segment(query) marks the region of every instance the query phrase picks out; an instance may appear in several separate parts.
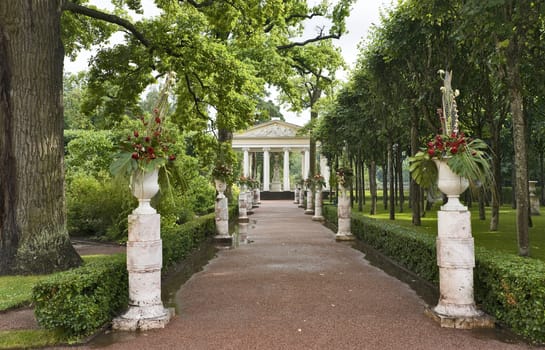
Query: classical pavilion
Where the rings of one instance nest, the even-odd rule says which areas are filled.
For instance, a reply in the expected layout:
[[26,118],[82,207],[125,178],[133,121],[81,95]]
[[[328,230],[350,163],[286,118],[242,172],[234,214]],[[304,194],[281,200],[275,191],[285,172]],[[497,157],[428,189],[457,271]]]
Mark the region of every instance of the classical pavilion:
[[[295,188],[294,178],[306,179],[309,173],[310,153],[309,154],[310,136],[300,133],[301,127],[278,119],[273,120],[254,126],[244,131],[234,134],[232,144],[233,150],[243,152],[242,175],[260,180],[262,192],[284,192],[291,193]],[[325,157],[320,157],[319,161],[321,174],[326,178],[326,183],[329,183],[329,171]],[[290,167],[290,160],[300,162],[301,173],[294,173]]]

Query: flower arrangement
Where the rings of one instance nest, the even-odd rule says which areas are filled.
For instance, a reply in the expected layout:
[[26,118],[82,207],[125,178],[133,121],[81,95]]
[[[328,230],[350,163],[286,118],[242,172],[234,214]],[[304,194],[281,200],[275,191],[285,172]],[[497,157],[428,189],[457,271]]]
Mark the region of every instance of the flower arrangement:
[[321,189],[325,187],[326,185],[325,178],[320,174],[316,174],[315,176],[314,174],[313,181],[314,185],[318,187],[318,189]]
[[337,183],[341,186],[345,188],[349,188],[352,185],[353,173],[352,169],[348,168],[341,168],[343,167],[336,169],[336,175]]
[[148,120],[145,116],[140,117],[141,127],[131,132],[125,139],[121,141],[119,147],[120,151],[114,158],[114,160],[109,169],[113,175],[132,175],[136,172],[146,172],[164,167],[170,162],[174,161],[177,157],[170,150],[174,143],[172,139],[166,134],[164,127],[165,116],[168,110],[168,99],[169,89],[174,80],[174,73],[169,73],[161,90],[157,104]]
[[454,173],[469,180],[470,184],[477,185],[490,182],[492,177],[489,161],[487,154],[488,146],[484,141],[468,137],[459,130],[458,113],[456,102],[456,97],[460,95],[458,90],[452,90],[451,83],[452,73],[440,70],[439,74],[443,78],[442,95],[442,108],[437,110],[441,125],[441,133],[437,135],[431,140],[415,156],[410,158],[409,170],[416,183],[425,188],[432,188],[437,182],[438,171],[433,159],[446,159],[448,165]]
[[120,152],[115,157],[110,169],[113,175],[123,174],[130,175],[139,170],[145,172],[160,168],[177,159],[174,154],[169,152],[173,142],[168,137],[164,136],[162,128],[162,121],[159,110],[155,108],[149,121],[144,117],[139,118],[143,128],[135,130],[130,134],[120,144]]
[[252,182],[252,180],[248,177],[244,176],[240,176],[240,177],[238,181],[239,186],[243,187],[244,186],[250,186]]
[[212,173],[214,179],[222,180],[223,181],[227,181],[231,178],[233,174],[233,170],[228,166],[224,164],[217,164],[213,170]]

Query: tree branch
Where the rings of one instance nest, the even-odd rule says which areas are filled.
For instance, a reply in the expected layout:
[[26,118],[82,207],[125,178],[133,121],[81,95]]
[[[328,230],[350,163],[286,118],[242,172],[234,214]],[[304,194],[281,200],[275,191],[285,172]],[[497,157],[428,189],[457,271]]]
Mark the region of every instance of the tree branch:
[[281,45],[277,46],[278,51],[279,50],[284,50],[293,48],[299,46],[299,47],[304,46],[311,43],[329,39],[339,39],[341,35],[339,34],[331,34],[327,35],[319,34],[319,35],[313,38],[300,42],[293,42],[285,45]]
[[[214,1],[215,0],[207,0],[200,3],[197,2],[193,0],[186,0],[186,2],[196,8],[200,8],[207,7],[213,5]],[[179,0],[179,2],[184,2],[184,0]]]
[[63,10],[101,20],[111,23],[116,24],[126,29],[130,32],[146,47],[150,48],[151,46],[150,42],[145,37],[131,22],[115,15],[110,14],[86,7],[80,5],[72,2],[66,1],[63,5]]

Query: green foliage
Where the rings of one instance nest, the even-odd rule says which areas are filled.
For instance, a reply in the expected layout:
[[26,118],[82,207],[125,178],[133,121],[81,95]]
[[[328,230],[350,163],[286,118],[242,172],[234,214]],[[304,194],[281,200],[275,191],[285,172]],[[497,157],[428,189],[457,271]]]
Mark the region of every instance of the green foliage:
[[539,260],[518,257],[511,254],[493,253],[482,248],[476,250],[475,287],[475,299],[487,312],[509,327],[516,333],[535,342],[545,343],[545,264]]
[[103,179],[109,177],[107,171],[112,159],[113,153],[115,149],[113,142],[115,135],[110,131],[65,130],[64,135],[67,153],[65,158],[66,178],[69,183],[72,179],[72,177],[82,171],[88,175]]
[[33,300],[35,304],[35,315],[40,325],[47,329],[59,329],[67,336],[82,336],[90,334],[112,319],[128,302],[128,278],[124,254],[110,257],[105,257],[103,261],[87,264],[82,267],[53,275],[49,278],[38,283],[33,290]]
[[136,205],[136,200],[129,191],[128,182],[124,181],[119,181],[115,182],[110,179],[103,180],[81,173],[72,176],[72,180],[69,185],[66,192],[67,204],[67,225],[68,231],[71,235],[82,236],[104,236],[111,240],[122,241],[126,239],[127,229],[127,216]]

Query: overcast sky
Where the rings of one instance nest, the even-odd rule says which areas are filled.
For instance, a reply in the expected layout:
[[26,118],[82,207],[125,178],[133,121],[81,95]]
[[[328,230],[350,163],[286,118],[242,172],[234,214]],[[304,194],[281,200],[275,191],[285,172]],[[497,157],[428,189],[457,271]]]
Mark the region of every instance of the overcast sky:
[[[350,67],[353,67],[357,59],[358,51],[358,44],[367,37],[367,33],[372,24],[378,24],[379,20],[380,10],[391,6],[392,0],[357,0],[347,20],[347,24],[348,34],[343,35],[341,39],[333,41],[341,48],[343,57]],[[88,69],[88,61],[93,52],[86,52],[79,54],[78,58],[73,62],[66,58],[64,63],[65,71],[70,72],[76,72]],[[287,121],[297,124],[302,125],[309,119],[308,112],[302,112],[299,117],[290,112],[283,111]],[[145,16],[153,16],[157,14],[157,10],[153,4],[153,0],[142,0]],[[110,0],[92,0],[89,2],[100,8],[107,9],[113,9]],[[318,24],[314,23],[305,29],[311,36]],[[112,40],[114,42],[122,39],[123,34],[117,33]],[[339,77],[342,79],[346,79],[346,74],[341,73]]]

